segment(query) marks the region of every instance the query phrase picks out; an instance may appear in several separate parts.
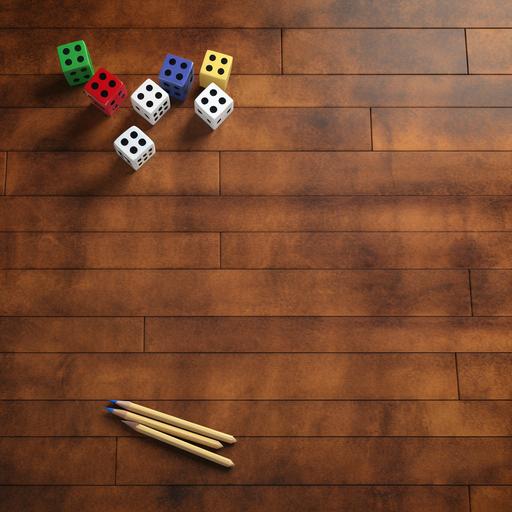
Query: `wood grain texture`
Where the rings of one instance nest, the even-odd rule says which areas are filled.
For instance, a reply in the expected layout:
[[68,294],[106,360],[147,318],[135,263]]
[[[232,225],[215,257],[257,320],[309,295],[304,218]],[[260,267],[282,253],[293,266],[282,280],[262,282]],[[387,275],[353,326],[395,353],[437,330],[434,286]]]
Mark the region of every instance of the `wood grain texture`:
[[188,512],[192,510],[222,510],[226,512],[238,512],[242,502],[246,512],[259,512],[263,509],[268,510],[307,512],[313,510],[321,503],[324,512],[337,512],[341,509],[353,512],[365,512],[369,510],[379,510],[383,502],[395,512],[463,512],[467,512],[468,502],[467,489],[459,486],[395,486],[391,487],[379,486],[337,487],[319,486],[207,486],[201,488],[175,485],[145,487],[137,486],[107,487],[95,486],[7,487],[0,487],[0,498],[9,510],[27,510],[36,503],[38,512],[54,512],[55,503],[60,503],[63,510],[80,510],[84,512],[123,512],[127,510],[150,510],[154,512],[166,512],[170,509],[180,512]]
[[222,268],[271,268],[342,269],[367,268],[408,268],[412,269],[431,268],[512,268],[512,234],[506,233],[317,233],[222,233]]
[[0,484],[80,484],[84,485],[105,484],[114,484],[115,474],[116,442],[114,438],[15,438],[0,438],[0,458],[3,462],[0,466]]
[[[193,150],[316,150],[370,150],[370,115],[368,109],[261,109],[236,109],[222,130],[213,131],[190,109],[177,109],[172,111],[147,132],[155,142],[157,153],[153,160],[154,165],[161,165],[159,151],[164,150],[184,151]],[[16,151],[112,151],[113,141],[131,125],[140,123],[140,116],[132,110],[122,109],[109,119],[92,106],[86,108],[46,109],[0,109],[0,149]],[[111,165],[117,166],[119,157],[111,152]],[[34,126],[39,126],[44,129],[34,130]]]
[[5,153],[0,153],[0,195],[5,194],[6,169],[7,159],[7,154]]
[[493,316],[504,315],[508,316],[512,315],[512,297],[511,293],[512,287],[512,272],[509,270],[477,270],[471,272],[472,296],[473,312],[478,315],[488,315]]
[[[162,450],[160,445],[151,440],[136,438],[120,438],[118,445],[118,483],[127,484],[227,484],[263,484],[277,482],[284,484],[379,484],[463,484],[469,483],[508,484],[512,481],[512,471],[508,462],[512,454],[512,439],[458,438],[423,439],[407,438],[380,439],[360,438],[333,438],[329,439],[313,438],[254,438],[249,442],[236,444],[225,451],[237,462],[236,470],[223,472],[185,455],[171,450]],[[397,465],[397,453],[401,455]]]
[[[508,107],[512,99],[512,76],[462,75],[272,75],[231,75],[229,83],[229,94],[235,99],[236,107],[410,107]],[[91,101],[74,88],[70,88],[62,75],[32,75],[29,80],[24,75],[2,75],[0,79],[0,107],[87,107]],[[196,77],[185,102],[172,102],[172,108],[193,107],[193,101],[201,91]],[[148,76],[144,75],[118,75],[129,91],[135,90]],[[130,103],[123,103],[121,108],[131,108]]]
[[380,74],[428,74],[467,73],[464,31],[459,29],[443,30],[412,30],[408,29],[394,30],[390,29],[358,30],[351,29],[325,30],[288,29],[283,31],[283,72],[287,74]]
[[158,163],[152,159],[144,166],[144,172],[133,173],[121,159],[115,158],[112,152],[104,153],[49,153],[11,152],[9,156],[6,195],[145,195],[219,195],[219,177],[218,154],[214,152],[196,152],[192,153],[178,152],[158,152]]
[[[355,399],[417,398],[440,399],[457,398],[457,388],[454,356],[450,354],[126,354],[121,358],[113,354],[0,354],[0,360],[3,369],[0,390],[0,399],[104,399],[130,397],[134,401],[146,399]],[[158,379],[158,375],[167,377]]]
[[498,487],[486,486],[472,486],[470,490],[471,492],[471,504],[473,512],[510,512],[512,501],[512,486],[502,486]]
[[[509,420],[512,409],[512,401],[426,401],[416,400],[368,401],[321,401],[317,400],[295,401],[268,401],[264,400],[220,401],[193,400],[189,401],[149,401],[142,404],[177,416],[235,433],[240,443],[250,444],[253,436],[327,437],[334,436],[473,436],[478,437],[511,436],[512,426]],[[134,431],[126,429],[120,421],[102,410],[105,405],[105,401],[27,401],[0,401],[0,434],[4,436],[138,436]]]
[[512,137],[508,128],[512,120],[512,110],[508,109],[479,108],[469,109],[462,108],[444,109],[437,108],[425,109],[385,109],[377,108],[372,110],[373,142],[374,149],[379,150],[506,150],[512,149]]
[[111,268],[115,269],[132,268],[140,269],[145,268],[176,269],[183,268],[219,268],[219,235],[212,233],[87,233],[0,233],[0,268],[35,269],[91,269]]
[[18,316],[39,315],[62,316],[84,315],[143,316],[196,316],[201,315],[226,316],[289,316],[376,315],[465,316],[470,314],[468,277],[466,271],[242,271],[202,270],[191,271],[133,270],[95,270],[71,271],[44,270],[10,271],[0,271],[0,314]]
[[[214,0],[204,0],[199,4],[182,0],[174,0],[172,11],[163,8],[157,0],[145,1],[143,15],[139,12],[140,4],[135,0],[117,0],[102,4],[89,0],[85,1],[79,13],[71,0],[58,1],[52,0],[45,2],[45,9],[36,5],[29,10],[15,0],[6,0],[0,19],[0,25],[8,27],[146,27],[225,27],[229,28],[246,27],[425,27],[511,27],[512,9],[508,3],[497,0],[467,0],[462,3],[445,0],[429,0],[421,2],[408,2],[388,0],[360,0],[356,2],[348,0],[295,0],[276,3],[271,0],[242,0],[219,3]],[[120,9],[124,15],[119,16]]]
[[221,152],[221,189],[223,195],[428,195],[512,195],[512,152],[365,152]]
[[0,331],[3,335],[0,339],[0,352],[136,352],[143,351],[144,329],[144,318],[107,318],[65,317],[49,318],[27,317],[0,317]]
[[491,30],[467,30],[467,36],[469,67],[470,73],[479,73],[506,74],[512,72],[512,59],[510,56],[510,48],[512,44],[512,35],[510,31],[506,30],[493,29]]
[[[158,30],[150,29],[112,29],[108,30],[80,29],[10,29],[0,30],[0,64],[4,73],[25,75],[34,74],[59,74],[60,70],[56,49],[58,45],[82,38],[86,43],[93,61],[115,74],[130,73],[157,75],[171,40],[174,53],[194,61],[199,68],[207,48],[221,48],[224,53],[234,56],[233,72],[248,74],[269,74],[281,72],[280,40],[280,31],[273,29],[263,30],[177,29]],[[136,12],[141,15],[138,6]],[[16,58],[11,58],[15,52]]]
[[459,354],[458,359],[460,390],[461,398],[490,399],[510,399],[512,396],[512,353],[501,353],[499,354]]
[[497,352],[507,352],[512,350],[512,318],[462,317],[458,318],[360,317],[188,317],[161,318],[146,318],[145,328],[146,350],[160,352],[476,352],[480,351]]
[[323,231],[508,231],[512,229],[512,200],[511,196],[479,197],[288,197],[36,197],[12,197],[0,196],[0,231],[149,231],[153,232],[174,231],[202,232],[257,231]]

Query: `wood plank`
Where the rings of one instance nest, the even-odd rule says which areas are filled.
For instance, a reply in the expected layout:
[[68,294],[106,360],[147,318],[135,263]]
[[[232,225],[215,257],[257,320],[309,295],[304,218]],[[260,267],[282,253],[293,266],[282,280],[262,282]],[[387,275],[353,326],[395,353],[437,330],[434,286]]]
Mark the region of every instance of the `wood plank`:
[[377,108],[372,110],[373,132],[373,149],[380,150],[507,150],[512,149],[512,137],[508,129],[512,121],[512,110],[507,108],[463,108],[443,109],[439,108],[425,109],[385,109]]
[[[459,75],[260,75],[232,75],[229,84],[229,93],[235,100],[237,107],[424,107],[506,107],[510,105],[512,76]],[[0,89],[4,93],[0,97],[0,107],[81,107],[90,105],[90,100],[84,95],[69,87],[62,75],[33,75],[29,80],[23,75],[0,75]],[[133,91],[146,79],[148,75],[120,75],[120,79],[125,83],[129,91]],[[186,100],[182,103],[173,103],[172,108],[193,107],[193,101],[201,90],[196,79]],[[128,102],[121,108],[131,108]]]
[[252,231],[444,231],[510,231],[512,227],[512,197],[506,197],[304,197],[6,197],[0,198],[0,231],[205,231],[209,232]]
[[0,354],[0,360],[3,371],[0,399],[104,399],[130,397],[134,401],[144,399],[375,399],[445,399],[458,397],[453,354],[129,354],[64,354]]
[[512,44],[512,33],[508,30],[493,29],[489,30],[473,30],[467,30],[467,41],[468,49],[469,69],[471,73],[484,73],[504,74],[512,72],[512,61],[509,50]]
[[509,512],[512,501],[512,486],[501,486],[497,487],[487,486],[471,486],[471,502],[472,512]]
[[5,188],[6,190],[5,184],[6,180],[7,154],[5,153],[1,153],[0,151],[0,195],[6,194],[5,193]]
[[221,152],[221,187],[223,195],[442,195],[512,195],[512,152],[372,152]]
[[[153,165],[161,164],[159,151],[166,150],[184,151],[193,150],[340,150],[348,149],[359,150],[370,150],[370,117],[368,109],[338,109],[278,108],[266,109],[242,108],[236,110],[222,129],[214,132],[190,109],[176,109],[151,129],[151,137],[156,143],[157,154]],[[112,150],[112,141],[132,124],[140,124],[140,116],[131,109],[121,109],[109,120],[92,105],[88,108],[42,109],[0,109],[0,149],[16,151],[111,151],[111,165],[117,165],[119,157]]]
[[310,269],[336,269],[405,268],[409,269],[474,268],[512,268],[512,233],[310,233],[222,233],[222,268],[243,269],[301,268]]
[[32,153],[14,152],[9,154],[9,163],[6,195],[148,195],[219,195],[219,173],[218,154],[213,152],[197,152],[193,153],[177,152],[158,152],[158,158],[150,159],[142,172],[132,173],[120,158],[114,158],[113,152],[103,153]]
[[0,484],[79,484],[86,485],[114,483],[114,478],[116,451],[116,442],[114,438],[42,438],[0,438],[0,458],[3,462],[0,466]]
[[216,317],[150,317],[145,322],[146,350],[158,352],[396,352],[512,352],[512,318],[507,317],[499,318],[471,317],[449,318],[436,317],[424,318],[397,317],[393,318],[376,317]]
[[[349,438],[257,438],[231,446],[225,453],[236,462],[236,469],[226,474],[213,465],[209,465],[173,450],[162,450],[161,444],[149,439],[133,438],[120,438],[118,446],[118,484],[211,484],[226,483],[227,478],[231,484],[327,484],[467,484],[471,483],[508,484],[512,481],[512,470],[508,462],[512,456],[512,439],[482,438]],[[400,453],[400,464],[396,462]]]
[[38,270],[14,271],[2,270],[0,274],[0,314],[15,316],[84,316],[202,316],[284,316],[357,316],[364,315],[387,316],[465,316],[470,314],[468,276],[466,271],[296,271],[156,270],[85,270],[81,271],[61,270]]
[[[53,73],[57,74],[61,72],[55,46],[82,38],[86,43],[94,64],[99,64],[113,73],[157,74],[172,40],[172,51],[195,62],[198,70],[207,48],[221,49],[225,53],[234,56],[233,72],[248,74],[281,73],[280,30],[274,29],[249,30],[235,29],[171,29],[161,30],[132,28],[128,31],[124,29],[46,29],[33,28],[29,29],[8,29],[0,30],[0,62],[3,74],[17,74],[24,75]],[[134,12],[141,16],[139,4]],[[123,12],[127,9],[123,3]]]
[[[477,437],[510,436],[512,432],[510,418],[512,411],[512,401],[407,401],[403,400],[383,401],[319,401],[315,400],[297,401],[218,401],[194,401],[160,401],[140,402],[146,405],[174,415],[235,433],[240,443],[251,443],[249,436],[309,436],[313,437],[336,436],[473,436]],[[0,401],[0,435],[7,436],[136,436],[139,434],[125,428],[119,420],[101,412],[107,402],[95,401],[61,401]]]
[[144,318],[105,318],[97,317],[93,318],[79,317],[74,318],[0,317],[0,331],[2,335],[0,342],[0,352],[133,352],[143,351],[144,327]]
[[421,30],[411,29],[369,29],[363,30],[347,29],[314,30],[302,29],[285,29],[283,33],[283,73],[288,74],[421,74],[466,73],[467,69],[464,33],[462,29],[425,29]]
[[461,398],[476,399],[508,399],[512,398],[512,353],[488,354],[478,354],[459,354],[458,359],[458,367]]
[[122,486],[118,487],[88,486],[14,487],[0,487],[0,498],[8,510],[30,510],[36,502],[38,512],[55,512],[55,503],[59,503],[63,510],[79,510],[83,512],[124,512],[128,510],[150,510],[154,512],[167,512],[171,509],[177,512],[220,510],[227,512],[238,512],[241,506],[245,512],[276,511],[292,510],[298,512],[313,511],[321,502],[323,512],[338,512],[345,509],[354,512],[365,512],[379,509],[383,502],[394,512],[466,512],[468,508],[467,488],[457,486],[391,486],[324,487],[318,486],[206,486],[202,487],[176,486]]
[[82,10],[77,13],[71,0],[45,2],[43,9],[32,5],[30,10],[15,0],[4,0],[4,7],[0,16],[0,25],[8,27],[175,27],[225,27],[229,28],[246,27],[378,27],[511,27],[512,9],[508,3],[498,0],[466,0],[462,3],[445,0],[431,0],[403,3],[390,0],[367,0],[355,2],[344,0],[333,2],[329,0],[295,0],[276,3],[271,0],[259,0],[257,6],[250,0],[218,3],[214,0],[203,0],[200,5],[183,0],[174,0],[172,10],[163,9],[159,0],[146,0],[142,16],[140,12],[140,4],[135,0],[116,0],[99,5],[92,0],[84,0]]
[[509,270],[476,270],[471,272],[472,300],[474,314],[479,315],[487,315],[491,316],[504,315],[508,316],[512,314],[512,299],[511,295],[512,283],[512,272]]
[[0,233],[0,267],[15,269],[92,269],[110,268],[114,269],[133,268],[137,269],[150,268],[168,269],[191,268],[219,268],[219,235],[214,233],[48,233]]

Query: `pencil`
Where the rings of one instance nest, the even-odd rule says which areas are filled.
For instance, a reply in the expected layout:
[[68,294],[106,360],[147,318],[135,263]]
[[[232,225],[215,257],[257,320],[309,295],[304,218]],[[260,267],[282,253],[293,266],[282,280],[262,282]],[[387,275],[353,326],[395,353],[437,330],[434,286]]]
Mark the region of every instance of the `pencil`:
[[212,448],[217,449],[222,448],[223,445],[217,440],[211,439],[207,437],[160,422],[125,410],[109,407],[105,408],[111,413],[123,419],[133,421],[150,427],[165,433],[193,442]]
[[111,400],[112,403],[126,410],[136,413],[161,421],[205,436],[214,439],[230,444],[235,443],[236,439],[231,435],[197,424],[160,412],[150,408],[139,405],[129,401],[115,400]]
[[165,443],[188,452],[195,455],[226,467],[233,467],[234,465],[233,461],[227,458],[194,445],[182,440],[163,433],[147,426],[130,421],[122,420],[123,423],[139,433],[158,440]]

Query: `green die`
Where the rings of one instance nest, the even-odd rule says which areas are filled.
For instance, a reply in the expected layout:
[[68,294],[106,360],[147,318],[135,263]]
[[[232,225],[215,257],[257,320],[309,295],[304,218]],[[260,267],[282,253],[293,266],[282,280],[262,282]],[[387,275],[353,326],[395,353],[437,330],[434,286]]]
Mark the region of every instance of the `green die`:
[[58,46],[57,50],[60,63],[63,73],[69,85],[72,86],[79,85],[87,82],[94,73],[92,62],[85,43],[83,39]]

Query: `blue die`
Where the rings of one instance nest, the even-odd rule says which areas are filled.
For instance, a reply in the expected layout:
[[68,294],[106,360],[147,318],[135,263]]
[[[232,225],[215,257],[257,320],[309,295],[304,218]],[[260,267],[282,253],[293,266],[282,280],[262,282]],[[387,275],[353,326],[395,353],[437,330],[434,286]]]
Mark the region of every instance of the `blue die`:
[[161,87],[171,96],[181,101],[185,99],[188,93],[191,84],[193,80],[193,62],[187,59],[171,54],[167,54],[159,73],[159,79]]

